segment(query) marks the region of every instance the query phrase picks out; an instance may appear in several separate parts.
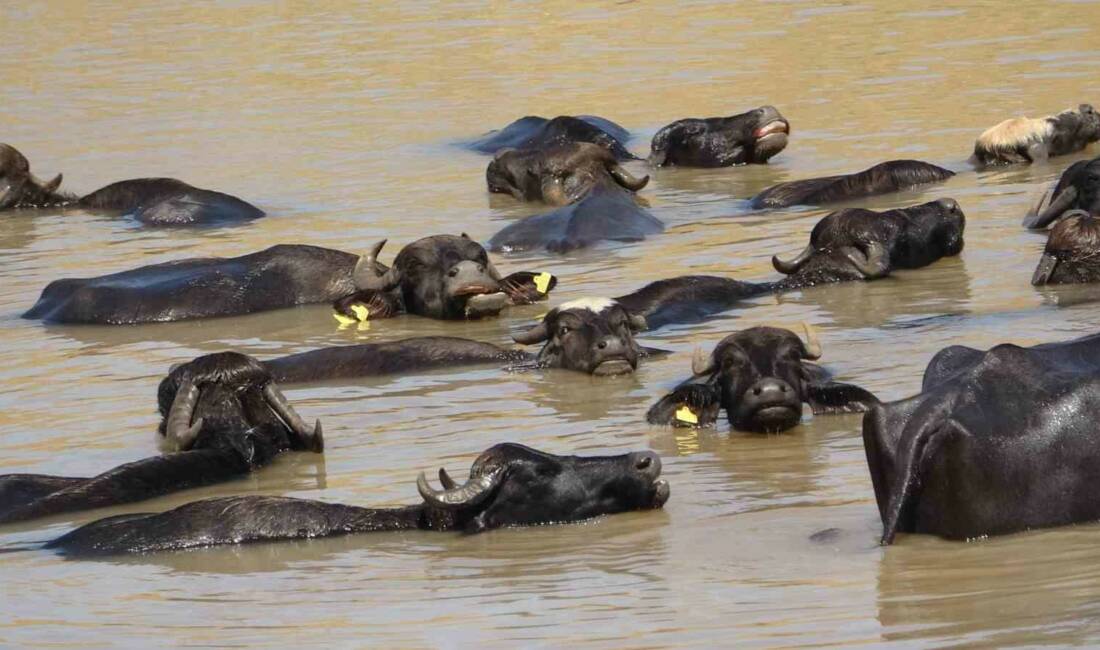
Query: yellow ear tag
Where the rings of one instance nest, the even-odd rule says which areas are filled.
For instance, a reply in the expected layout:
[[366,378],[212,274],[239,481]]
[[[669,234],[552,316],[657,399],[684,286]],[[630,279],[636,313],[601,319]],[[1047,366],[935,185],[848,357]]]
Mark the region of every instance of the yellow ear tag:
[[352,304],[350,307],[351,310],[355,315],[359,321],[368,321],[370,313],[368,308],[361,304]]
[[551,274],[547,272],[542,272],[533,278],[537,292],[543,294],[547,293],[550,282],[552,278]]
[[355,324],[357,322],[355,319],[349,318],[343,315],[338,312],[333,312],[333,316],[339,324],[341,329],[348,326]]
[[691,424],[698,424],[698,417],[688,406],[684,406],[675,412],[675,418],[679,421]]

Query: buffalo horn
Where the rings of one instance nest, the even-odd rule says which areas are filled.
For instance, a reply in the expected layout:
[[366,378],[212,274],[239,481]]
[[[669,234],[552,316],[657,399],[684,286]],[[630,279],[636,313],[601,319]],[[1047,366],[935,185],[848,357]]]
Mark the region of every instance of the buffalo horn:
[[512,338],[517,343],[523,345],[530,345],[542,342],[548,339],[549,335],[547,326],[545,319],[534,327],[524,332],[517,334],[513,334]]
[[436,490],[430,486],[424,472],[420,473],[417,480],[417,487],[419,493],[426,503],[441,508],[451,509],[475,505],[487,497],[500,481],[502,474],[499,470],[471,478],[461,486]]
[[815,329],[807,322],[802,322],[802,327],[805,334],[805,343],[804,347],[806,352],[804,358],[811,360],[818,360],[823,354],[822,348]]
[[383,274],[379,274],[376,267],[378,263],[377,259],[382,249],[388,240],[384,239],[376,243],[368,254],[360,257],[353,270],[353,281],[358,289],[389,290],[398,284],[400,280],[397,270],[392,266]]
[[642,189],[646,186],[650,179],[648,175],[638,178],[617,163],[611,163],[607,168],[609,173],[620,186],[635,192]]
[[1078,194],[1077,189],[1072,186],[1068,186],[1058,196],[1053,198],[1048,206],[1040,211],[1033,217],[1029,214],[1025,220],[1023,225],[1030,229],[1039,229],[1046,226],[1072,207],[1077,198]]
[[174,445],[177,450],[184,450],[190,448],[202,427],[203,419],[199,418],[192,424],[191,419],[200,394],[200,389],[188,378],[183,380],[178,388],[169,411],[166,421],[166,436]]
[[773,266],[778,272],[789,275],[794,273],[800,269],[811,257],[815,250],[812,242],[801,252],[794,258],[788,261],[784,261],[777,256],[772,256],[772,262]]
[[315,424],[312,430],[308,428],[301,416],[297,413],[284,396],[274,382],[269,382],[263,389],[264,396],[267,402],[274,411],[301,440],[309,450],[319,452],[323,451],[323,434],[320,419],[316,420]]
[[707,354],[700,348],[696,347],[693,352],[692,365],[692,371],[694,376],[700,376],[710,374],[715,370],[713,359],[711,355]]

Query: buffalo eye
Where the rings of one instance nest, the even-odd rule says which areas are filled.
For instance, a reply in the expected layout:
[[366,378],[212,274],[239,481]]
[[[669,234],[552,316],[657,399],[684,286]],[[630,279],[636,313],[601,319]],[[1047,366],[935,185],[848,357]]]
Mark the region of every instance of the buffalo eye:
[[563,337],[568,334],[572,329],[567,325],[563,324],[558,326],[558,333],[559,337]]

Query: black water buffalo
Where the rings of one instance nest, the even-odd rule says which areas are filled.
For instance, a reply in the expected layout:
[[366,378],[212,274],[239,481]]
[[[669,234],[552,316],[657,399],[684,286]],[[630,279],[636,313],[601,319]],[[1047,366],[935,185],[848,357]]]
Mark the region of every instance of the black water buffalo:
[[1064,214],[1051,230],[1043,253],[1032,278],[1032,285],[1090,283],[1100,281],[1100,217],[1081,210],[1074,210]]
[[894,160],[880,163],[858,173],[800,180],[777,184],[764,190],[750,200],[753,208],[777,208],[798,205],[819,205],[896,192],[931,183],[941,182],[954,176],[954,172],[925,162],[913,160]]
[[664,224],[641,205],[633,194],[625,190],[609,188],[603,191],[590,192],[575,203],[558,208],[550,212],[527,217],[507,226],[495,234],[489,241],[489,249],[495,252],[512,252],[542,249],[555,253],[562,253],[590,246],[602,241],[633,242],[644,240],[648,235],[662,233],[665,228]]
[[1100,433],[1095,426],[1100,413],[1100,335],[1025,348],[1005,343],[986,351],[960,346],[945,347],[930,360],[919,395],[872,408],[863,419],[863,436],[867,458],[883,528],[882,544],[891,544],[898,532],[932,534],[951,539],[969,539],[1100,519]]
[[521,334],[513,337],[516,342],[525,345],[544,343],[536,359],[540,366],[572,369],[596,375],[612,375],[630,373],[636,369],[639,357],[645,354],[633,338],[634,331],[644,327],[644,321],[635,318],[615,300],[604,298],[587,298],[564,303],[551,310],[538,325]]
[[692,363],[693,378],[683,383],[652,406],[646,415],[649,423],[679,426],[709,426],[715,423],[720,408],[725,409],[731,428],[754,432],[780,432],[793,427],[801,421],[803,403],[809,403],[815,414],[865,411],[879,402],[871,393],[857,386],[829,381],[824,368],[808,362],[819,359],[823,351],[813,331],[807,324],[805,342],[790,330],[768,327],[755,327],[725,337],[708,357],[698,352]]
[[806,284],[833,282],[844,279],[869,280],[885,277],[895,268],[912,269],[926,266],[943,257],[958,255],[964,246],[965,215],[954,199],[941,199],[920,205],[881,212],[857,208],[838,210],[821,219],[812,230],[809,245],[797,256],[788,262],[772,256],[773,266],[780,272],[799,279]]
[[1023,221],[1025,227],[1040,230],[1071,211],[1082,210],[1095,215],[1100,215],[1100,157],[1085,161],[1079,161],[1071,165],[1030,210]]
[[669,166],[718,167],[766,162],[786,147],[790,130],[788,122],[774,106],[764,106],[730,117],[720,117],[700,119],[692,118],[682,119],[665,126],[656,133],[652,141],[649,162],[655,166]]
[[661,459],[653,452],[637,452],[612,456],[556,456],[511,442],[490,447],[474,461],[467,480],[459,486],[442,468],[438,473],[443,489],[433,488],[421,472],[416,484],[423,502],[413,506],[377,509],[281,497],[238,496],[197,501],[160,514],[133,514],[106,518],[90,523],[46,544],[67,554],[85,556],[142,553],[251,542],[314,538],[367,532],[401,530],[457,531],[477,533],[498,528],[572,522],[622,512],[662,508],[670,495],[669,483],[661,478]]
[[512,123],[503,129],[491,132],[469,144],[470,148],[481,153],[494,154],[504,148],[544,148],[566,142],[586,142],[596,144],[611,151],[617,160],[629,160],[638,158],[626,149],[623,143],[629,139],[629,132],[614,122],[595,116],[559,116],[549,120],[536,116],[527,116]]
[[321,421],[308,427],[279,390],[269,371],[255,359],[232,351],[203,356],[173,369],[158,387],[157,400],[162,419],[155,438],[164,455],[128,463],[91,478],[62,477],[24,474],[0,475],[0,524],[138,501],[197,486],[228,481],[268,464],[276,455],[289,450],[323,451]]
[[520,149],[505,149],[497,152],[485,171],[489,192],[509,194],[522,201],[541,201],[554,205],[566,205],[576,202],[591,192],[604,189],[638,191],[647,184],[649,177],[637,178],[622,167],[608,149],[586,142],[564,142],[542,148]]
[[984,131],[976,140],[971,161],[978,165],[986,166],[1033,162],[1082,150],[1091,143],[1100,141],[1100,116],[1091,105],[1083,104],[1076,109],[1068,109],[1058,114],[1034,119],[1023,117],[1006,120]]
[[557,284],[552,275],[523,273],[501,278],[489,262],[483,247],[465,237],[439,235],[412,242],[399,253],[393,267],[386,267],[375,259],[381,245],[364,257],[341,251],[305,245],[279,245],[237,258],[197,258],[157,264],[99,277],[83,279],[62,279],[49,283],[35,305],[22,316],[54,322],[120,324],[173,321],[207,317],[237,315],[308,304],[340,301],[336,308],[362,314],[352,308],[360,303],[374,306],[370,318],[379,318],[403,311],[435,318],[457,318],[495,313],[511,302],[538,299]]
[[40,181],[30,173],[29,162],[19,151],[9,145],[0,144],[0,209],[37,208],[71,206],[88,209],[117,211],[128,215],[143,223],[153,225],[220,225],[252,220],[265,216],[264,212],[239,198],[219,192],[197,188],[176,179],[164,178],[150,178],[126,180],[114,183],[81,197],[57,192],[63,178],[60,174],[48,182]]

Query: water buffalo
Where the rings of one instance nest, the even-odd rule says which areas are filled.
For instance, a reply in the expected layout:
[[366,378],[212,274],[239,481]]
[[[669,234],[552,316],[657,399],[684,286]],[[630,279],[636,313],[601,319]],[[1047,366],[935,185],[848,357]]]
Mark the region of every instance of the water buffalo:
[[809,245],[797,256],[788,262],[772,256],[773,266],[780,272],[799,279],[807,285],[850,279],[870,280],[884,277],[897,268],[910,269],[923,267],[943,257],[957,255],[962,251],[965,216],[957,202],[952,199],[941,199],[916,206],[880,212],[856,208],[838,210],[821,219],[812,230]]
[[720,117],[700,119],[692,118],[682,119],[665,126],[656,133],[652,141],[649,162],[655,166],[668,166],[719,167],[766,162],[786,147],[789,135],[789,123],[774,106],[764,106],[730,117]]
[[1031,229],[1041,229],[1073,210],[1082,210],[1095,215],[1100,215],[1100,157],[1085,161],[1078,161],[1065,170],[1059,179],[1040,199],[1029,211],[1023,222],[1024,226]]
[[512,338],[521,345],[544,344],[537,357],[538,364],[543,367],[557,367],[581,371],[596,375],[612,375],[630,373],[636,369],[639,357],[644,354],[633,338],[634,330],[644,328],[644,322],[635,318],[615,300],[604,298],[587,298],[564,303],[551,310],[538,325]]
[[221,225],[256,219],[265,216],[264,212],[239,198],[219,192],[197,188],[178,180],[169,178],[150,178],[126,180],[114,183],[81,197],[57,192],[63,178],[60,174],[48,182],[42,182],[30,173],[29,162],[19,151],[7,144],[0,144],[0,209],[35,208],[70,206],[88,209],[117,211],[131,216],[140,222],[151,225]]
[[750,200],[752,208],[777,208],[798,205],[819,205],[896,192],[931,183],[941,182],[954,176],[954,172],[925,162],[913,160],[894,160],[880,163],[858,173],[800,180],[777,184],[764,190]]
[[63,323],[123,324],[174,321],[206,317],[239,315],[306,304],[342,301],[336,306],[357,315],[363,312],[352,308],[361,303],[376,307],[370,318],[378,318],[402,311],[437,318],[457,318],[495,313],[511,302],[536,300],[557,283],[549,274],[515,274],[502,279],[491,265],[482,246],[464,237],[437,235],[410,243],[399,253],[393,267],[384,267],[376,258],[382,244],[376,245],[371,253],[363,257],[341,251],[305,245],[279,245],[237,258],[197,258],[157,264],[94,278],[57,280],[49,284],[25,317]]
[[596,144],[611,151],[617,160],[630,160],[638,158],[626,149],[623,143],[629,139],[628,131],[614,122],[595,116],[559,116],[549,120],[536,116],[527,116],[512,123],[503,129],[491,132],[469,144],[470,148],[481,153],[494,154],[504,148],[543,148],[565,142],[586,142]]
[[157,400],[162,419],[156,434],[157,445],[164,455],[128,463],[91,478],[62,477],[24,474],[0,475],[0,523],[28,520],[52,515],[138,501],[197,486],[228,481],[268,464],[276,455],[289,450],[323,451],[323,440],[320,422],[308,427],[279,390],[269,371],[255,359],[233,351],[202,356],[173,369],[158,387]]
[[133,514],[99,519],[46,544],[67,554],[85,556],[142,553],[251,542],[314,538],[379,531],[406,530],[456,531],[477,533],[498,528],[570,522],[622,512],[662,508],[670,495],[669,483],[661,478],[661,458],[649,451],[610,456],[557,456],[513,443],[502,443],[489,448],[474,461],[467,480],[459,486],[442,468],[438,474],[443,489],[432,488],[423,472],[416,481],[422,503],[405,507],[377,509],[282,497],[237,496],[193,502],[163,513]]
[[664,224],[641,205],[632,193],[618,188],[608,188],[601,191],[590,192],[574,203],[549,212],[528,217],[507,226],[495,234],[489,241],[490,250],[497,252],[512,252],[543,249],[556,254],[590,246],[602,241],[633,242],[644,240],[647,236],[664,232]]
[[1100,141],[1100,116],[1091,105],[1082,104],[1076,109],[1068,109],[1058,114],[1034,119],[1023,117],[1006,120],[984,131],[976,140],[971,160],[976,164],[986,166],[1033,162],[1082,150],[1091,143]]
[[866,455],[883,526],[882,544],[891,544],[898,532],[934,534],[949,539],[969,539],[1100,519],[1100,495],[1095,488],[1100,478],[1100,434],[1095,425],[1100,409],[1100,336],[1025,348],[1005,343],[984,351],[953,345],[934,355],[925,373],[921,392],[914,397],[873,407],[864,417],[863,433]]
[[519,149],[504,149],[496,153],[485,171],[489,192],[509,194],[522,201],[541,201],[557,206],[572,204],[594,191],[603,189],[637,191],[647,184],[649,177],[636,178],[621,166],[608,149],[586,142],[562,142],[543,148]]
[[1064,214],[1051,230],[1043,253],[1031,280],[1033,285],[1089,283],[1100,281],[1100,217],[1081,210],[1074,210]]
[[756,432],[780,432],[794,427],[801,419],[803,402],[810,404],[815,414],[864,411],[879,402],[871,393],[857,386],[829,381],[824,369],[808,361],[818,360],[823,352],[811,328],[807,324],[805,342],[790,330],[768,327],[755,327],[726,336],[708,357],[698,352],[692,363],[693,378],[681,384],[651,407],[646,416],[649,423],[680,426],[711,426],[717,419],[719,409],[725,409],[731,428]]

